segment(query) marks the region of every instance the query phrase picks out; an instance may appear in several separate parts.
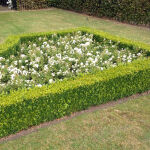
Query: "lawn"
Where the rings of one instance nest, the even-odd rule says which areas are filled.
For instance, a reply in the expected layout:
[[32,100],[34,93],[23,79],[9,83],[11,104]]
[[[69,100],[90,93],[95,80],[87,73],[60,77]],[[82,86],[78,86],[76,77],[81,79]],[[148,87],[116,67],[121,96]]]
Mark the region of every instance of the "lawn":
[[53,9],[48,10],[38,11],[34,11],[14,12],[1,12],[0,15],[0,40],[1,42],[5,40],[5,38],[12,34],[17,34],[25,32],[38,32],[54,30],[61,29],[85,26],[91,27],[102,30],[109,33],[123,37],[134,40],[138,40],[150,44],[150,29],[146,28],[138,27],[130,25],[120,23],[113,21],[105,20],[84,15],[72,12],[66,11],[59,9],[51,8]]
[[[72,119],[44,128],[39,129],[39,131],[11,141],[0,144],[0,149],[3,150],[21,150],[28,149],[26,150],[42,149],[40,150],[51,149],[69,150],[74,149],[85,149],[120,150],[144,150],[148,150],[150,146],[150,95],[146,95],[148,96],[143,96],[123,104],[118,105],[113,108],[109,108],[102,110],[95,111],[90,113],[86,113]],[[150,44],[150,30],[147,28],[134,26],[120,23],[113,21],[105,20],[92,17],[58,9],[53,8],[49,10],[32,11],[18,12],[0,12],[0,42],[4,41],[9,35],[22,33],[47,31],[60,29],[77,27],[84,26],[92,27],[98,29],[102,30],[109,33],[130,39],[143,42]]]
[[144,96],[113,107],[88,113],[85,113],[72,119],[56,124],[54,124],[48,127],[42,128],[37,132],[34,132],[30,134],[14,140],[0,144],[0,149],[3,150],[63,150],[84,150],[82,149],[91,150],[149,150],[150,144],[150,100],[150,95]]

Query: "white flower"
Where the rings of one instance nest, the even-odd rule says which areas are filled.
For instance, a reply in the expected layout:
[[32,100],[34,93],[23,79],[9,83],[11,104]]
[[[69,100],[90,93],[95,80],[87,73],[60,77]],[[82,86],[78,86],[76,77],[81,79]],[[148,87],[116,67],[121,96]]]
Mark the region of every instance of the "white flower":
[[46,46],[42,45],[41,48],[44,48]]
[[126,55],[123,55],[123,58],[126,58]]
[[31,81],[29,80],[25,80],[25,82],[29,84]]
[[100,68],[102,72],[104,69],[103,67]]
[[31,45],[29,45],[28,47],[30,50],[31,46]]
[[26,58],[26,55],[22,54],[19,56],[22,58]]
[[90,42],[86,42],[85,45],[85,46],[89,46],[90,44]]
[[5,87],[5,84],[0,84],[1,87]]
[[51,80],[50,78],[49,83],[53,83],[54,82],[52,78]]
[[92,56],[92,54],[88,52],[87,55],[88,56]]
[[0,80],[1,80],[3,76],[1,72],[0,73]]
[[38,68],[40,66],[37,64],[33,64],[33,67]]
[[98,58],[95,58],[94,63],[97,63],[98,62]]
[[0,67],[3,69],[6,67],[3,65]]
[[89,42],[89,43],[92,42],[92,39],[88,38],[85,40]]
[[23,46],[21,49],[21,52],[23,52],[24,48]]
[[32,74],[35,75],[37,74],[36,70],[33,68],[32,69]]
[[87,67],[89,64],[87,60],[85,64]]
[[17,65],[17,61],[14,61],[14,65]]
[[60,59],[62,58],[60,57],[62,57],[60,53],[55,55],[57,56],[56,57]]
[[48,69],[48,65],[45,65],[44,67],[44,71],[48,71],[49,67]]
[[51,45],[47,44],[46,48],[50,48],[50,46]]
[[79,73],[81,71],[77,69],[76,72],[77,73]]
[[15,74],[12,74],[11,76],[11,80],[14,80],[15,78]]
[[19,63],[22,63],[22,60],[19,60]]
[[112,61],[113,58],[111,58],[113,57],[109,58],[109,61]]
[[44,45],[47,45],[47,42],[43,42]]
[[1,57],[0,56],[0,61],[5,61],[5,58]]
[[59,75],[63,72],[58,71],[60,72],[57,72],[57,75]]
[[74,49],[77,53],[81,55],[82,54],[82,50],[79,48],[74,48]]
[[84,47],[88,47],[90,44],[90,42],[86,42],[85,44],[80,44],[80,46]]
[[107,48],[106,50],[106,54],[109,54],[109,52]]
[[89,56],[88,61],[92,62],[93,60],[94,59],[90,57]]
[[33,47],[36,47],[38,45],[34,44],[33,43]]
[[34,60],[39,63],[41,59],[42,58],[38,57]]
[[69,58],[68,60],[72,62],[73,61],[75,61],[75,58]]
[[133,58],[137,57],[134,55],[136,54],[131,55],[133,56]]
[[41,39],[43,38],[39,37],[39,41],[43,40]]
[[27,61],[29,60],[25,60],[25,63],[29,62]]
[[22,69],[26,68],[24,67],[26,66],[21,66]]
[[54,78],[55,74],[55,73],[51,73],[51,74]]
[[85,72],[88,72],[90,70],[86,69],[85,68]]
[[23,72],[23,75],[27,76],[28,74],[29,73],[25,70],[23,70],[22,74]]
[[40,84],[35,85],[38,87],[42,87],[42,85]]
[[72,43],[75,44],[76,42],[74,39]]
[[80,64],[82,67],[84,65],[82,61]]

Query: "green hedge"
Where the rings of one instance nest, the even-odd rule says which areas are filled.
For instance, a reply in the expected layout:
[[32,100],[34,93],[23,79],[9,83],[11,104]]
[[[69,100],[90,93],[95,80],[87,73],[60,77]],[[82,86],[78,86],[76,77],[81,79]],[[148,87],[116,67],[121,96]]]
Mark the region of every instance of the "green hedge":
[[16,5],[18,6],[16,6],[18,10],[23,10],[32,9],[36,9],[47,8],[48,6],[48,0],[14,0],[16,1]]
[[106,17],[112,19],[119,20],[117,21],[125,22],[133,24],[138,24],[143,25],[150,26],[150,1],[148,0],[14,0],[13,2],[15,7],[20,10],[28,9],[32,9],[47,8],[52,6],[75,11],[80,12],[99,17]]
[[[36,87],[32,89],[21,89],[17,91],[13,91],[9,94],[0,94],[0,137],[3,137],[13,133],[15,133],[23,129],[26,129],[31,126],[40,124],[42,122],[53,120],[72,113],[77,111],[85,109],[91,106],[100,104],[104,103],[134,94],[146,91],[150,89],[150,58],[146,58],[143,60],[137,60],[129,64],[123,65],[100,72],[93,74],[82,75],[77,77],[73,79],[67,79],[61,82],[54,83],[48,86],[44,86],[41,88]],[[100,41],[104,38],[110,39],[115,42],[120,41],[119,45],[122,47],[127,46],[133,49],[139,47],[144,50],[148,53],[150,52],[150,46],[145,44],[139,43],[113,36],[103,32],[91,29],[81,28],[77,28],[79,29],[74,29],[56,32],[42,33],[30,34],[11,37],[7,42],[0,46],[0,55],[7,57],[10,53],[11,48],[14,50],[11,53],[15,53],[15,49],[20,42],[24,42],[28,40],[33,40],[38,37],[43,36],[51,37],[52,34],[55,33],[62,35],[73,32],[78,31],[86,32],[94,34],[94,38]]]
[[112,19],[119,20],[117,21],[125,22],[133,24],[138,24],[150,26],[150,1],[148,0],[72,0],[47,0],[50,2],[52,1],[52,3],[51,3],[53,6],[65,9],[81,12],[100,17],[106,17]]

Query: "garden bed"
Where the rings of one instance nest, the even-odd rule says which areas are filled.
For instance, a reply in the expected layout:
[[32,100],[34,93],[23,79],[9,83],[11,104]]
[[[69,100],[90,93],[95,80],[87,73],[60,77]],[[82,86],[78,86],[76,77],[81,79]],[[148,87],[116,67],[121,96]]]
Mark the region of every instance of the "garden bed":
[[94,34],[85,34],[80,31],[78,31],[71,34],[70,33],[63,36],[60,36],[56,34],[52,34],[52,36],[48,38],[46,36],[42,37],[36,38],[32,41],[23,42],[19,46],[17,53],[14,54],[5,59],[5,57],[0,57],[0,93],[4,92],[10,92],[10,90],[14,90],[20,88],[31,88],[35,86],[40,87],[44,85],[53,83],[57,81],[62,81],[63,79],[70,78],[77,76],[81,74],[89,73],[93,73],[96,71],[102,71],[111,67],[115,67],[121,64],[131,63],[133,61],[137,59],[142,59],[146,56],[146,52],[139,48],[122,47],[118,45],[119,43],[104,38],[101,42],[97,42],[94,38]]
[[80,28],[76,29],[56,32],[31,34],[10,37],[0,48],[1,61],[0,80],[1,91],[0,98],[0,118],[1,122],[0,127],[0,137],[2,137],[40,123],[62,117],[76,111],[85,109],[90,106],[105,103],[110,100],[114,100],[140,92],[146,91],[150,89],[150,61],[148,57],[149,56],[150,46],[145,44],[131,41],[110,35],[102,32],[84,28]]

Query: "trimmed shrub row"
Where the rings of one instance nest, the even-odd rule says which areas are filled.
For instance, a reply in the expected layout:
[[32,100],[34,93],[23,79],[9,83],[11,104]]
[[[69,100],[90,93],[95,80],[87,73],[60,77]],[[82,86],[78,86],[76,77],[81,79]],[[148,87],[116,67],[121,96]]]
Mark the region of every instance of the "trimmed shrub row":
[[[17,91],[11,91],[10,94],[0,94],[0,137],[3,137],[29,127],[35,125],[37,125],[43,122],[53,120],[80,110],[82,110],[94,105],[105,103],[109,101],[114,100],[134,94],[146,91],[150,89],[150,58],[146,58],[143,60],[136,60],[129,64],[124,65],[120,65],[117,67],[106,70],[102,72],[98,72],[94,74],[88,74],[79,76],[73,79],[67,79],[61,82],[57,82],[50,85],[44,86],[41,88],[36,87],[32,89],[21,89]],[[104,38],[109,39],[113,41],[120,41],[119,45],[122,47],[127,46],[133,49],[139,47],[144,50],[149,54],[150,50],[150,46],[142,43],[135,42],[110,35],[106,33],[90,29],[82,28],[67,30],[63,31],[46,33],[26,34],[9,38],[6,43],[0,46],[0,56],[8,57],[10,53],[15,53],[18,47],[19,43],[25,42],[43,36],[51,37],[51,34],[57,33],[58,34],[63,35],[77,31],[92,33],[94,34],[94,38],[100,41]]]
[[55,7],[66,9],[74,11],[80,12],[99,17],[106,17],[110,19],[114,19],[118,21],[125,22],[132,24],[143,25],[150,26],[150,1],[148,0],[100,0],[52,0],[13,0],[13,3],[14,7],[20,10],[28,9],[32,9],[47,8],[52,6]]
[[150,1],[148,0],[72,0],[48,0],[53,6],[61,8],[75,11],[84,13],[95,16],[100,17],[106,17],[108,18],[117,20],[122,22],[126,22],[132,24],[137,24],[150,26]]
[[116,0],[89,0],[73,0],[75,1],[69,0],[13,0],[13,6],[18,9],[20,10],[29,9],[35,9],[51,7],[51,6],[61,8],[75,11],[80,12],[99,17],[106,17],[108,18],[117,20],[122,22],[126,22],[132,24],[136,24],[150,26],[150,1],[148,0]]
[[46,0],[14,0],[17,4],[17,9],[20,10],[37,9],[46,8],[48,7],[48,1]]

